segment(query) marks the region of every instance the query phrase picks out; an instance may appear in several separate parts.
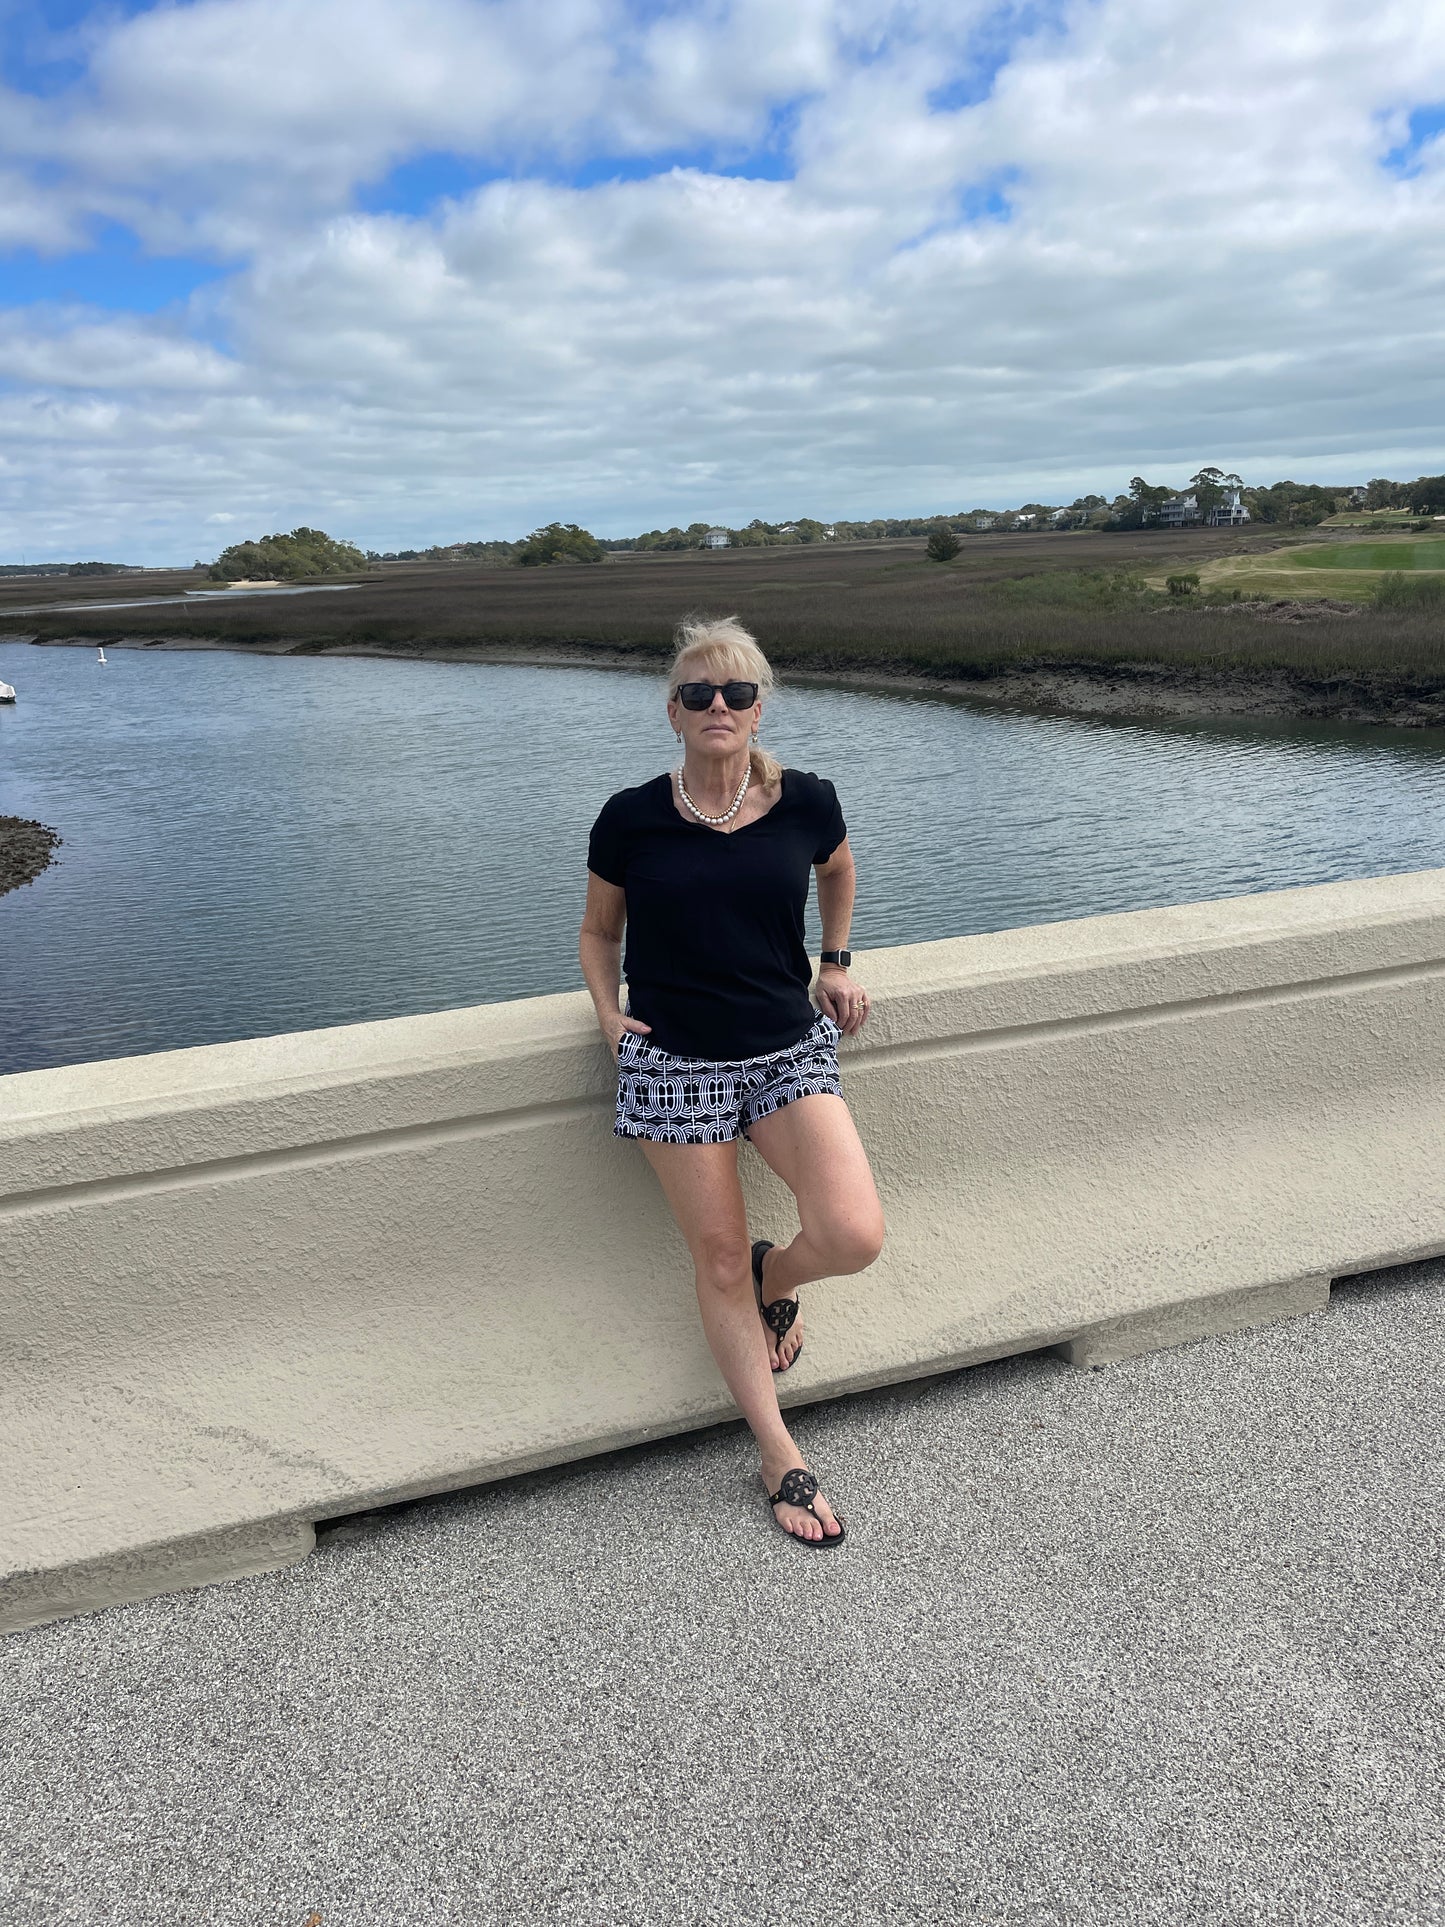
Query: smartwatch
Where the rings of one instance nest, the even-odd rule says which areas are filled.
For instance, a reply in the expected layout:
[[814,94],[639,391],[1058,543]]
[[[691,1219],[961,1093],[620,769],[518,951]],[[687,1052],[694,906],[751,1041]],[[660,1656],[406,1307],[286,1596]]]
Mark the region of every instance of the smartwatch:
[[825,950],[820,953],[820,964],[836,965],[846,969],[851,964],[852,954],[850,950]]

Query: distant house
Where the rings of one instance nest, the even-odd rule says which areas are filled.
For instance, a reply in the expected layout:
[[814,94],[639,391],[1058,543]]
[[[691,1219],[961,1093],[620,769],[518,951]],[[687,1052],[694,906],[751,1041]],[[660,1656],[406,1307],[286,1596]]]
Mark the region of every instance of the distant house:
[[787,535],[798,533],[798,526],[794,524],[779,525],[777,532],[780,534]]
[[1239,489],[1232,489],[1227,492],[1226,499],[1210,510],[1207,520],[1209,526],[1214,527],[1242,525],[1250,520],[1249,510],[1243,506]]
[[1154,510],[1151,518],[1158,526],[1174,528],[1197,522],[1201,519],[1197,496],[1191,494],[1167,499]]
[[727,529],[719,527],[714,527],[707,530],[703,539],[703,546],[709,549],[724,549],[730,546],[730,535]]
[[973,525],[976,532],[984,532],[992,529],[995,525],[995,518],[991,516],[981,516],[974,518]]
[[1020,528],[1028,528],[1033,526],[1037,519],[1036,512],[1019,512],[1015,518],[1015,525]]
[[1069,508],[1060,507],[1052,512],[1049,519],[1055,527],[1073,526],[1075,518],[1075,511]]

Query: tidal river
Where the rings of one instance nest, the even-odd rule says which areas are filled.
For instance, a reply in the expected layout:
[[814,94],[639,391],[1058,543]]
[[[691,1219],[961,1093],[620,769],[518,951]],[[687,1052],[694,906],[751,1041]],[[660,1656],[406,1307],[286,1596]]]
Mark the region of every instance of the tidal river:
[[[0,1073],[573,989],[588,827],[606,795],[666,768],[674,757],[657,675],[605,670],[115,649],[103,667],[92,650],[0,643],[0,679],[17,686],[18,705],[0,709],[0,813],[41,818],[65,838],[56,867],[0,900]],[[1445,735],[1320,725],[1105,724],[985,711],[935,697],[807,686],[778,693],[764,717],[764,741],[785,761],[836,781],[861,872],[854,949],[1445,864]]]

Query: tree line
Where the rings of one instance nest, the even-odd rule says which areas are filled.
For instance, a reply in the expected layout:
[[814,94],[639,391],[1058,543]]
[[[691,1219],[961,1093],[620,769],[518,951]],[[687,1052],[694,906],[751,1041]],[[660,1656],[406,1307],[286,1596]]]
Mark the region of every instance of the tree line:
[[1445,475],[1419,477],[1413,482],[1398,482],[1376,477],[1368,483],[1361,507],[1371,511],[1394,509],[1407,511],[1419,516],[1434,516],[1445,514]]
[[[808,515],[773,523],[757,517],[743,527],[725,529],[730,547],[744,548],[925,537],[936,560],[957,554],[960,537],[982,532],[1093,528],[1104,532],[1139,530],[1157,526],[1167,505],[1193,495],[1200,520],[1237,496],[1252,522],[1306,528],[1348,509],[1392,510],[1426,518],[1445,514],[1445,475],[1419,477],[1411,482],[1374,478],[1361,490],[1284,481],[1250,487],[1237,475],[1206,465],[1180,490],[1136,476],[1112,499],[1088,493],[1067,504],[1029,502],[1016,509],[972,508],[932,516],[823,522]],[[210,566],[195,564],[214,580],[291,579],[357,572],[382,562],[493,563],[525,567],[602,562],[608,553],[702,549],[718,525],[696,522],[621,538],[599,538],[575,523],[551,522],[518,541],[486,540],[384,552],[365,550],[306,527],[233,544]],[[88,564],[84,572],[109,565]]]
[[[1423,517],[1445,513],[1445,477],[1419,477],[1414,482],[1371,480],[1362,498],[1355,489],[1285,481],[1251,487],[1237,474],[1205,465],[1181,488],[1152,483],[1138,475],[1114,498],[1085,493],[1068,503],[1025,502],[1016,508],[975,507],[932,516],[835,521],[827,524],[806,515],[770,523],[759,518],[726,532],[732,547],[805,545],[825,541],[853,541],[1033,530],[1093,528],[1108,532],[1134,531],[1157,525],[1167,504],[1192,495],[1202,522],[1237,495],[1251,522],[1305,528],[1351,508],[1401,509]],[[608,551],[678,550],[703,547],[713,525],[696,522],[601,542]]]

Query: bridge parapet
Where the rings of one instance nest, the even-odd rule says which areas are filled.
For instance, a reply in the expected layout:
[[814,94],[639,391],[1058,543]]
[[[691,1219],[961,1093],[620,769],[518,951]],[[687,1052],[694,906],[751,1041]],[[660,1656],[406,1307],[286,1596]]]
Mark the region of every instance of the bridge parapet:
[[[0,1078],[0,1626],[9,1628],[304,1557],[314,1521],[574,1458],[735,1416],[696,1319],[686,1252],[637,1149],[610,1138],[611,1066],[581,993]],[[1055,924],[863,954],[854,968],[874,999],[867,1035],[843,1050],[845,1088],[874,1161],[890,1227],[884,1255],[868,1273],[808,1290],[809,1345],[779,1390],[790,1405],[1051,1345],[1085,1366],[1323,1305],[1333,1277],[1445,1251],[1445,870]],[[789,1236],[792,1200],[745,1150],[750,1213],[758,1235]]]

